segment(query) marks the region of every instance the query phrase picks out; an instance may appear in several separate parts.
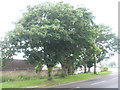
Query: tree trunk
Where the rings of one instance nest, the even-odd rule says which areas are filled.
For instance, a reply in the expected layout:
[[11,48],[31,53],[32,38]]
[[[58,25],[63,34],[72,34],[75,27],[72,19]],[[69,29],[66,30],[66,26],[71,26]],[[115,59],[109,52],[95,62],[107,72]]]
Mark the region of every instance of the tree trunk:
[[97,74],[96,69],[96,58],[94,61],[94,74]]
[[85,60],[83,66],[84,64],[84,73],[88,72],[87,71],[86,68],[87,70],[86,66],[87,67],[86,61]]
[[52,80],[52,74],[51,76],[52,71],[52,67],[48,67],[48,80]]
[[74,71],[73,69],[73,65],[70,65],[69,68],[69,75],[73,75]]
[[90,72],[90,67],[88,67],[88,72]]
[[64,77],[68,75],[68,71],[65,65],[63,64],[61,64],[62,68],[62,72],[63,76]]

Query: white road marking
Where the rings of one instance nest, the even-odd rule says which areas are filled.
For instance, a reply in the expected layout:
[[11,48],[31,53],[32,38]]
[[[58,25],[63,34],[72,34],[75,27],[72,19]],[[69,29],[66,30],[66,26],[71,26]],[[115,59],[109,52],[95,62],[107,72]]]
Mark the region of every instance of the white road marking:
[[92,85],[99,84],[104,82],[106,81],[102,81],[100,82],[99,82],[91,84]]
[[81,88],[79,87],[74,87],[77,88]]
[[70,89],[66,89],[68,90],[72,90],[71,87]]

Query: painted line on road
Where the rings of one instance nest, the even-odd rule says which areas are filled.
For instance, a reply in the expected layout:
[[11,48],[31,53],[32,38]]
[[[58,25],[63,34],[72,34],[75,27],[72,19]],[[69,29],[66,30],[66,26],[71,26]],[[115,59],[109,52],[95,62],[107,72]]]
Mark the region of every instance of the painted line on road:
[[81,88],[82,87],[75,87],[75,88],[67,89],[68,90],[72,90],[76,88]]
[[66,90],[72,90],[72,88],[68,89]]
[[104,82],[106,81],[103,81],[99,82],[91,84],[92,85],[94,85],[99,84]]
[[[91,80],[98,79],[104,76],[100,76],[98,77],[89,79],[83,80],[72,82],[67,83],[63,84],[54,85],[46,87],[47,88],[54,88],[58,86],[59,87],[60,86],[64,86],[77,83],[81,83],[85,81]],[[109,75],[104,75],[107,76]]]
[[74,87],[77,88],[82,88],[80,87]]

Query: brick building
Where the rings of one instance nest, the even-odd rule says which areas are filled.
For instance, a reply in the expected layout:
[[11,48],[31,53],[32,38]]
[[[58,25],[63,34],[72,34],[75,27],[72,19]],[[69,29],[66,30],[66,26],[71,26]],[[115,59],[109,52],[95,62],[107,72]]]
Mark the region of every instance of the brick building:
[[34,70],[34,67],[26,62],[25,60],[17,60],[13,59],[15,60],[7,60],[5,63],[5,65],[2,69],[2,71],[10,71],[23,70]]

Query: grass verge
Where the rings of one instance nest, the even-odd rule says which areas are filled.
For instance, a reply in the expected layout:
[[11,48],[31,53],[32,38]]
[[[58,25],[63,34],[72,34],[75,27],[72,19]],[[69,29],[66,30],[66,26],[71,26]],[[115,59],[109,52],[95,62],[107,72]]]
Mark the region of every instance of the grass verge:
[[58,78],[51,81],[47,81],[47,79],[32,80],[19,81],[15,81],[11,82],[0,83],[1,86],[2,84],[2,88],[18,88],[25,87],[29,88],[42,87],[53,85],[63,84],[73,82],[82,80],[95,78],[100,76],[109,74],[112,72],[110,71],[108,72],[99,72],[98,75],[92,74],[94,73],[82,73],[75,75],[71,75],[64,78]]

